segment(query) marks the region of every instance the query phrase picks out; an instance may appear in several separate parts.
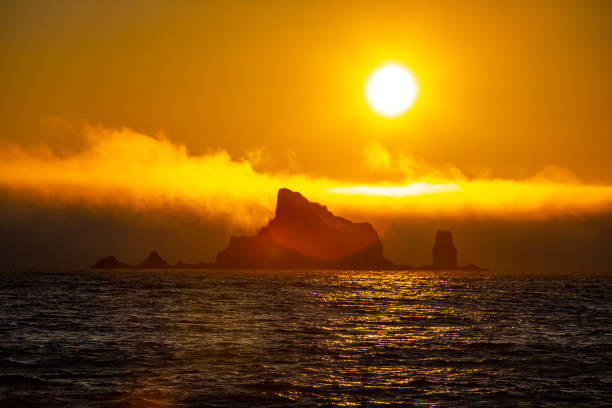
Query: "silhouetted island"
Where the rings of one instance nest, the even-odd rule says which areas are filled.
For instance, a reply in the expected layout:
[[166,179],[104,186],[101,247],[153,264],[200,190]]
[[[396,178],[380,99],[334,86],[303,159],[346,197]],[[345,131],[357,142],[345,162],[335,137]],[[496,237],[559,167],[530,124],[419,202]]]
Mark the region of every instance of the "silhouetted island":
[[382,244],[377,233],[369,223],[354,223],[331,213],[325,206],[309,201],[299,193],[284,189],[279,189],[275,218],[255,236],[247,237],[232,237],[228,247],[216,256],[216,265],[225,268],[255,268],[259,269],[278,268],[288,269],[299,268],[351,269],[384,269],[391,268],[395,265],[384,257]]
[[459,268],[457,261],[457,251],[450,231],[438,231],[433,249],[433,265],[416,268],[406,265],[396,265],[384,257],[382,244],[376,231],[370,223],[355,223],[333,214],[323,205],[309,201],[299,193],[283,188],[278,191],[275,217],[254,236],[231,237],[228,247],[217,254],[215,263],[204,262],[193,264],[178,262],[174,267],[165,262],[155,250],[139,265],[135,266],[120,262],[112,256],[101,259],[91,267],[97,269],[205,269],[216,268],[239,269],[343,269],[366,270],[484,270],[472,264]]
[[113,256],[110,256],[99,259],[91,268],[98,269],[126,269],[133,268],[135,266],[120,262]]
[[149,256],[138,265],[138,268],[143,269],[167,269],[172,267],[164,260],[161,257],[156,251],[152,251]]
[[433,255],[433,267],[436,269],[446,269],[453,270],[458,269],[457,252],[456,248],[453,243],[452,233],[449,231],[437,231],[435,239],[434,246],[432,251]]

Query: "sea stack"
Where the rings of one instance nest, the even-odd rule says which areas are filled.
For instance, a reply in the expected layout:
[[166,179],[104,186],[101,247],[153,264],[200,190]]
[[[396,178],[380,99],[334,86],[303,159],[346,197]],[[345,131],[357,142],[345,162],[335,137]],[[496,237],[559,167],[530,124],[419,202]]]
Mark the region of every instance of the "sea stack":
[[458,270],[457,251],[453,243],[453,237],[451,231],[437,231],[433,248],[433,268],[439,270]]
[[164,260],[161,257],[156,251],[152,251],[149,256],[138,265],[138,269],[167,269],[172,267]]
[[383,248],[377,233],[369,223],[356,223],[334,215],[323,205],[309,201],[299,193],[283,188],[278,191],[275,217],[257,235],[248,237],[232,237],[229,246],[217,255],[216,266],[227,268],[268,268],[272,269],[283,268],[293,269],[314,268],[345,269],[383,269],[395,266],[383,256]]

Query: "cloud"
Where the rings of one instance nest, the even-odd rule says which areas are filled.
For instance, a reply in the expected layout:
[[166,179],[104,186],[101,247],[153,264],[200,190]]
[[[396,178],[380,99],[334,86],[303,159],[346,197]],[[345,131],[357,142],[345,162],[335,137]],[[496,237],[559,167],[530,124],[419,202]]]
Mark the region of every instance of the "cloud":
[[396,217],[452,217],[487,216],[501,218],[546,218],[609,211],[612,207],[612,186],[582,184],[567,170],[550,166],[528,180],[486,179],[468,179],[455,167],[434,168],[422,160],[404,152],[392,153],[381,144],[372,144],[364,149],[364,163],[377,173],[380,182],[359,184],[302,174],[269,174],[253,169],[261,157],[261,151],[255,151],[245,159],[235,160],[226,151],[220,150],[201,155],[190,154],[185,146],[173,142],[163,135],[151,136],[125,129],[110,129],[82,124],[79,129],[83,142],[76,148],[59,151],[47,145],[25,147],[6,143],[0,146],[0,188],[35,198],[50,205],[77,204],[88,207],[125,208],[138,212],[159,211],[170,208],[252,229],[262,225],[272,214],[276,192],[281,187],[287,187],[301,192],[309,198],[326,204],[335,212],[365,220]]
[[379,142],[372,142],[364,147],[363,152],[364,164],[369,171],[374,172],[379,179],[396,182],[417,181],[427,182],[435,180],[464,180],[466,178],[462,171],[450,164],[434,167],[421,158],[405,151],[391,151]]
[[366,165],[370,168],[375,170],[384,169],[390,169],[392,160],[390,152],[378,142],[374,142],[364,147],[364,157]]
[[547,165],[533,177],[529,181],[536,182],[548,182],[565,183],[578,184],[581,182],[578,178],[574,173],[567,169],[554,165]]

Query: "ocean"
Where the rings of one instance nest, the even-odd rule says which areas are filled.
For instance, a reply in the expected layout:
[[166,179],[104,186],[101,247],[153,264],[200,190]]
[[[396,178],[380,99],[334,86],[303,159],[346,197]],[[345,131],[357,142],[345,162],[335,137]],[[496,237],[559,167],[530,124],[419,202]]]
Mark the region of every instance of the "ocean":
[[97,271],[0,273],[0,407],[303,407],[326,406],[500,407],[612,407],[612,276],[487,272],[454,272],[260,271],[202,271]]

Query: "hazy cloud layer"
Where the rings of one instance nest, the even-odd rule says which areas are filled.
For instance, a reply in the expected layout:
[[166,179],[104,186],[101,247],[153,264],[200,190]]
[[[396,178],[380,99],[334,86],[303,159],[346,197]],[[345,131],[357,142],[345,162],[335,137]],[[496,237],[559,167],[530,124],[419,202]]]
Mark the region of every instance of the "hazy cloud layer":
[[363,162],[379,175],[380,183],[359,185],[326,178],[316,178],[301,174],[268,174],[255,171],[249,159],[236,161],[225,151],[215,151],[202,155],[191,155],[184,146],[174,143],[162,135],[153,137],[125,129],[116,130],[84,125],[80,128],[83,141],[78,149],[60,152],[46,145],[24,147],[5,143],[0,149],[0,187],[51,203],[78,203],[90,207],[127,207],[141,211],[171,207],[196,212],[207,218],[218,218],[235,225],[254,227],[264,222],[271,214],[277,189],[283,187],[295,189],[335,210],[368,218],[424,216],[466,217],[475,215],[508,218],[543,218],[590,213],[607,212],[612,206],[612,186],[583,185],[568,171],[550,165],[528,180],[468,179],[455,167],[435,168],[404,152],[392,152],[377,143],[365,147]]

